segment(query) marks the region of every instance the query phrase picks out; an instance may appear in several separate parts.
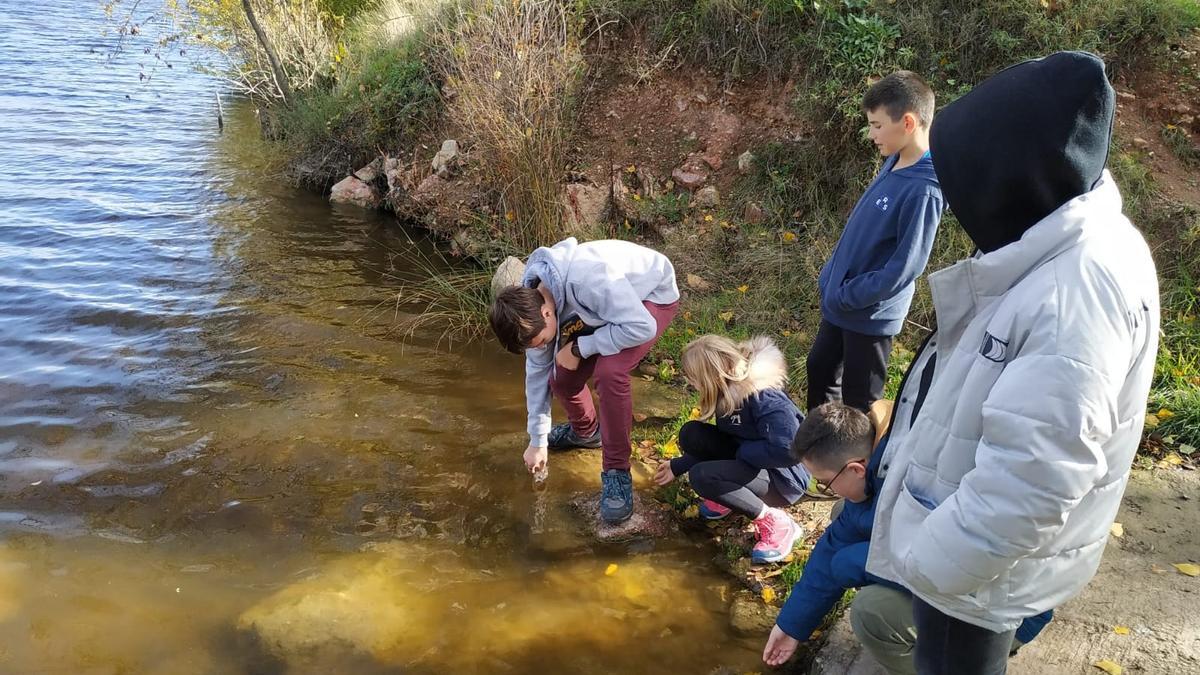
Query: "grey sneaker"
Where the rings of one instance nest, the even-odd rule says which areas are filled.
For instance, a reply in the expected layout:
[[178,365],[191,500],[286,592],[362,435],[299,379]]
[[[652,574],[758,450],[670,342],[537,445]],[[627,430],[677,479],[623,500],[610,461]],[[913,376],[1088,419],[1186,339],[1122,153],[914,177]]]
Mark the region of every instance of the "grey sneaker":
[[548,434],[548,449],[557,450],[572,448],[587,448],[592,449],[601,447],[601,435],[599,431],[587,438],[580,437],[569,423],[563,423],[553,427]]
[[601,473],[602,489],[600,499],[600,515],[603,521],[609,524],[618,524],[628,519],[633,514],[633,488],[630,470],[610,469]]

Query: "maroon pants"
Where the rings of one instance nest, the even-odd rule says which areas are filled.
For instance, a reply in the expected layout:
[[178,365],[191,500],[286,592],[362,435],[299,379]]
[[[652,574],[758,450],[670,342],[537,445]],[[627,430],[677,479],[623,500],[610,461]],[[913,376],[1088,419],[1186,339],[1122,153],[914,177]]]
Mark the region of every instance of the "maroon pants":
[[[582,437],[592,436],[599,427],[602,439],[604,470],[615,469],[630,470],[632,414],[633,410],[630,373],[647,354],[674,317],[678,306],[677,302],[664,305],[647,302],[642,303],[657,322],[656,336],[646,342],[609,356],[596,355],[583,360],[577,370],[571,371],[555,366],[550,379],[550,387],[553,394],[563,405],[573,429]],[[588,383],[593,376],[599,396],[600,413],[598,419]]]

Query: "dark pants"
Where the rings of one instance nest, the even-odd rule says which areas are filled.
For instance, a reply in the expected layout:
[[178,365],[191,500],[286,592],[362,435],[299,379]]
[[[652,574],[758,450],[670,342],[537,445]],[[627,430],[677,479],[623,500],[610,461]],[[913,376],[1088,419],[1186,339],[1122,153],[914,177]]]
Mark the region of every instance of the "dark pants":
[[762,511],[764,504],[777,507],[786,506],[787,502],[772,484],[769,472],[735,458],[741,440],[721,431],[714,425],[690,420],[682,426],[679,433],[679,446],[684,455],[671,461],[672,471],[679,475],[687,472],[693,490],[704,499],[710,499],[751,518],[757,517]]
[[915,652],[916,669],[919,675],[1004,675],[1016,630],[997,633],[948,616],[914,596],[913,601],[913,615],[917,636]]
[[[609,356],[596,355],[582,360],[578,369],[571,371],[556,366],[552,371],[550,387],[554,396],[562,403],[573,429],[582,437],[591,437],[599,428],[603,449],[602,466],[604,470],[617,469],[628,471],[630,467],[632,416],[632,390],[630,373],[647,354],[666,329],[675,315],[679,302],[663,305],[647,302],[643,303],[657,323],[656,335],[646,342]],[[593,378],[599,394],[600,413],[598,416],[587,382]]]
[[887,375],[887,365],[893,340],[892,336],[870,336],[843,329],[823,319],[807,359],[808,392],[807,397],[808,411],[828,401],[841,400],[847,405],[866,412],[871,404],[882,397]]

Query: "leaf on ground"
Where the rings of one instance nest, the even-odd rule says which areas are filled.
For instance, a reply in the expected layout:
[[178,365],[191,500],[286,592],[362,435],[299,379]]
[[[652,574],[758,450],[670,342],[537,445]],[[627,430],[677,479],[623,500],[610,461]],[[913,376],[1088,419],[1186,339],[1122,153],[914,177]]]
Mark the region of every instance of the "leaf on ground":
[[1155,414],[1160,421],[1170,419],[1174,417],[1174,413],[1170,410],[1166,408],[1162,408]]
[[680,456],[681,453],[679,449],[677,439],[673,437],[661,446],[661,455],[668,458],[672,458]]
[[737,287],[737,289],[740,293],[744,294],[749,290],[749,286],[744,284],[742,285]]
[[648,450],[653,448],[655,444],[654,440],[648,439],[639,442],[639,446],[641,449]]
[[606,568],[604,574],[607,576],[613,576],[618,571],[619,567],[616,563],[610,563]]
[[1151,413],[1147,413],[1145,417],[1145,426],[1148,428],[1153,428],[1157,427],[1160,421],[1158,417]]
[[699,509],[696,504],[692,504],[686,508],[683,512],[683,517],[691,519],[698,518],[699,516]]
[[1176,568],[1182,574],[1193,577],[1200,576],[1200,565],[1189,563],[1175,563],[1171,565]]
[[789,243],[795,241],[797,237],[794,233],[789,231],[790,232],[784,232],[782,236],[783,241]]
[[1117,538],[1121,538],[1124,534],[1123,525],[1115,521],[1110,528],[1110,533],[1113,537]]
[[764,602],[769,603],[773,602],[776,597],[776,592],[772,587],[768,586],[764,586],[761,592],[761,596]]
[[727,323],[733,319],[734,315],[733,311],[725,311],[727,312],[722,312],[718,314],[718,318]]
[[1113,630],[1115,634],[1120,635],[1130,635],[1130,629],[1125,626],[1117,625],[1119,626],[1115,626]]
[[698,407],[692,407],[689,414],[689,420],[692,421],[700,419],[701,412]]
[[1107,659],[1106,659],[1093,663],[1093,667],[1094,667],[1107,673],[1110,675],[1121,675],[1123,671],[1122,667],[1116,663]]
[[1164,457],[1163,461],[1167,464],[1175,466],[1179,466],[1183,464],[1183,460],[1181,456],[1175,452],[1171,452]]
[[1181,444],[1178,448],[1179,453],[1186,456],[1190,456],[1196,452],[1196,447],[1189,444]]
[[633,417],[634,421],[640,423],[644,422],[649,418],[646,414],[638,412],[634,412]]

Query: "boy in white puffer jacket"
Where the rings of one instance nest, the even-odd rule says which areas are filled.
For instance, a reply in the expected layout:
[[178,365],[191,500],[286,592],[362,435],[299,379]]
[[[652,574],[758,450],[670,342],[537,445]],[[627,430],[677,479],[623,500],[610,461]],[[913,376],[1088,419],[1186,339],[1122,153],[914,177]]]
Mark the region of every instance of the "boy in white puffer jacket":
[[881,472],[884,476],[866,570],[913,592],[917,671],[923,675],[1003,674],[1014,630],[1022,619],[1058,606],[1084,588],[1097,569],[1139,443],[1158,342],[1159,300],[1154,264],[1142,236],[1121,213],[1121,196],[1105,166],[1115,105],[1102,62],[1088,53],[1060,53],[1003,70],[939,113],[930,132],[935,169],[948,204],[979,249],[978,255],[929,276],[938,327],[914,360],[899,395]]

